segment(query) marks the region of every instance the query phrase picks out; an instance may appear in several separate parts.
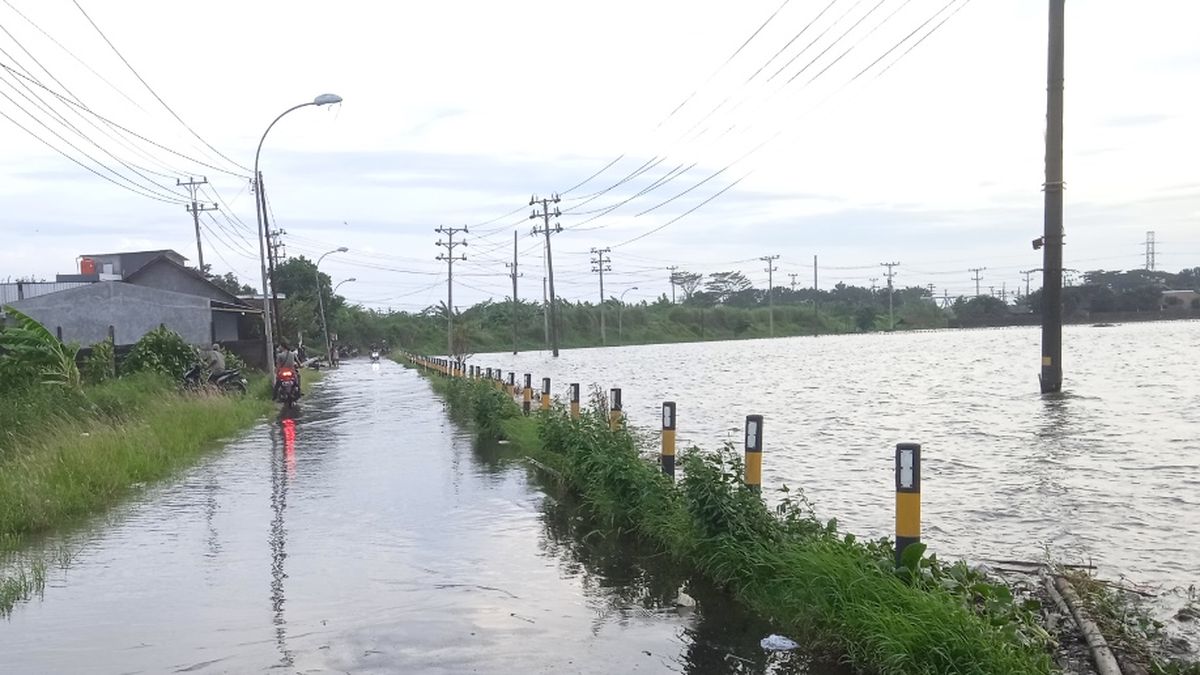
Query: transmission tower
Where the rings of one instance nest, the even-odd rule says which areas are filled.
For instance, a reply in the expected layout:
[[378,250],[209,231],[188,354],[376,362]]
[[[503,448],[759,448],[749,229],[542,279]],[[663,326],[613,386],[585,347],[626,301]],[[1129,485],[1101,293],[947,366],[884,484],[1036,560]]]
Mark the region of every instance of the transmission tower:
[[1147,231],[1145,245],[1145,262],[1146,270],[1151,271],[1155,271],[1156,261],[1156,250],[1155,231]]

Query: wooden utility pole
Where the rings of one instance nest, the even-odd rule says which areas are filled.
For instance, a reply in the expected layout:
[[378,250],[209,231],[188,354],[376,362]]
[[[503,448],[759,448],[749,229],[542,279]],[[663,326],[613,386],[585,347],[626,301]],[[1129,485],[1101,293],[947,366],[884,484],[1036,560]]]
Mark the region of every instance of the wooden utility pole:
[[1064,238],[1063,211],[1064,62],[1065,56],[1065,0],[1049,0],[1049,19],[1047,89],[1047,125],[1045,139],[1045,181],[1044,232],[1040,243],[1044,248],[1043,268],[1042,355],[1039,379],[1041,393],[1056,393],[1062,390],[1062,326],[1063,318],[1062,295],[1062,268]]
[[[561,217],[561,212],[557,205],[561,201],[558,194],[554,194],[550,197],[538,199],[536,195],[531,196],[530,207],[540,202],[542,209],[541,213],[535,209],[530,215],[530,219],[543,218],[543,227],[534,227],[533,234],[545,234],[545,248],[547,269],[549,281],[549,297],[548,318],[550,326],[551,349],[554,357],[559,357],[559,344],[557,311],[552,260],[551,234],[562,232],[562,227],[556,222],[552,227],[550,221],[551,217]],[[549,204],[556,204],[552,212]]]

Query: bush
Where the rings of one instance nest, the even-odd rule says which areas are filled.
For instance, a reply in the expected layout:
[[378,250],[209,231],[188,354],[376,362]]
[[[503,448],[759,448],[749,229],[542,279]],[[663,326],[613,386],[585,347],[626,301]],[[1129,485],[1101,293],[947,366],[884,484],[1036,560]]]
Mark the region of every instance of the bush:
[[91,352],[83,364],[82,373],[84,381],[90,384],[98,384],[115,378],[116,374],[115,352],[113,343],[108,338],[91,346]]
[[198,360],[196,352],[193,347],[187,344],[179,334],[160,326],[142,337],[135,345],[122,364],[122,373],[151,372],[161,373],[173,378],[177,378]]

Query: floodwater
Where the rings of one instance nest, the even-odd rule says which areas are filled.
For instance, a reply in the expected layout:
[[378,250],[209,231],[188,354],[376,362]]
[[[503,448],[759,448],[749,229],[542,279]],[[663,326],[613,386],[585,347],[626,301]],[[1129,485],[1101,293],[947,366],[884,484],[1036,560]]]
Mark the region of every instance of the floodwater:
[[1046,556],[1098,565],[1100,575],[1179,589],[1200,581],[1200,321],[1129,323],[1112,327],[1070,326],[1065,329],[1065,388],[1062,396],[1039,395],[1040,330],[1036,328],[915,332],[569,350],[556,360],[545,353],[476,355],[473,364],[534,375],[535,389],[549,376],[555,396],[565,398],[568,382],[621,388],[629,424],[656,431],[662,400],[676,401],[680,447],[689,442],[711,448],[732,440],[739,449],[746,414],[765,415],[764,496],[784,484],[804,489],[822,518],[836,518],[844,529],[870,538],[894,534],[894,446],[899,442],[922,443],[922,539],[942,558],[1042,560]]
[[767,655],[758,642],[775,629],[631,541],[598,535],[565,495],[539,486],[532,471],[506,457],[506,446],[481,444],[450,420],[422,377],[395,364],[351,361],[317,385],[293,419],[272,420],[248,432],[178,479],[158,486],[81,531],[43,542],[46,551],[70,550],[65,566],[52,568],[44,597],[18,605],[9,619],[0,619],[0,673],[316,673],[839,673],[798,653]]

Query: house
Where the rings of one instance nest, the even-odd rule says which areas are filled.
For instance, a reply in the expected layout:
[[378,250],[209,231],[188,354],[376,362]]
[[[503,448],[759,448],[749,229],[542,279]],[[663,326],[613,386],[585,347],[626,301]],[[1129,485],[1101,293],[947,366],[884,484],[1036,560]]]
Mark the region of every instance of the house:
[[1200,292],[1193,290],[1163,290],[1160,300],[1160,310],[1167,311],[1177,311],[1200,310]]
[[186,258],[170,249],[80,256],[80,274],[60,275],[54,284],[45,284],[47,292],[29,292],[23,287],[18,289],[18,298],[5,303],[33,318],[65,341],[88,345],[112,335],[117,345],[131,344],[161,324],[177,332],[189,343],[198,344],[238,342],[247,338],[261,311],[209,281],[200,271],[185,266]]

